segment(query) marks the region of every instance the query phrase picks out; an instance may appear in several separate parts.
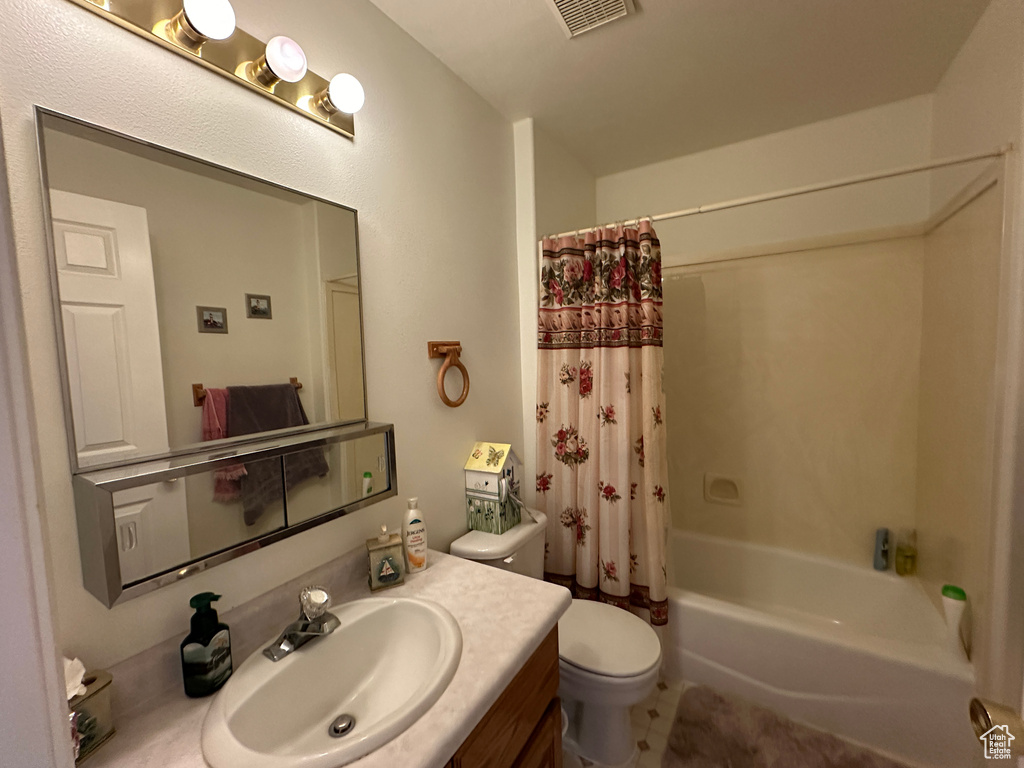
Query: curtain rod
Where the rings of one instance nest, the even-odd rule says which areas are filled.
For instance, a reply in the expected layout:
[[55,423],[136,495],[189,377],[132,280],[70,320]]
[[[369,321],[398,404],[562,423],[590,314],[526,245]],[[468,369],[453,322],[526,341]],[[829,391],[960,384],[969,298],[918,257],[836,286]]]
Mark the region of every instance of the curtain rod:
[[890,170],[863,174],[826,182],[808,185],[689,208],[653,216],[645,216],[588,228],[570,231],[548,236],[552,238],[558,238],[576,234],[595,231],[600,228],[633,222],[637,224],[647,218],[654,222],[741,207],[758,203],[782,199],[859,184],[865,182],[890,178],[987,159],[1002,157],[1015,148],[1012,143],[989,152],[951,157],[919,164],[905,166]]

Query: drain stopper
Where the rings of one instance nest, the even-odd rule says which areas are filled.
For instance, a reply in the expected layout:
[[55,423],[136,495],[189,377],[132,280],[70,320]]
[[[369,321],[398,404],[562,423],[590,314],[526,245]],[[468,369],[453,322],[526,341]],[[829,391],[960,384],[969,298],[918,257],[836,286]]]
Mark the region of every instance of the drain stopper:
[[356,721],[354,717],[347,714],[343,714],[336,718],[329,727],[328,732],[331,737],[338,738],[342,737],[351,732],[355,725]]

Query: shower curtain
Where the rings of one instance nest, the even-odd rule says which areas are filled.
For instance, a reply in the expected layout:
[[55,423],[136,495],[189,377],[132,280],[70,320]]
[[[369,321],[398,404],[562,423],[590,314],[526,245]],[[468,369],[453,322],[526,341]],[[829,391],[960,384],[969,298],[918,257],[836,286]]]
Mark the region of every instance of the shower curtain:
[[574,597],[600,600],[637,613],[657,626],[667,623],[665,528],[667,501],[664,396],[662,390],[662,304],[660,244],[649,220],[630,228],[622,226],[597,229],[583,237],[545,238],[541,244],[537,423],[538,445],[537,504],[550,518],[546,536],[545,579],[571,588]]

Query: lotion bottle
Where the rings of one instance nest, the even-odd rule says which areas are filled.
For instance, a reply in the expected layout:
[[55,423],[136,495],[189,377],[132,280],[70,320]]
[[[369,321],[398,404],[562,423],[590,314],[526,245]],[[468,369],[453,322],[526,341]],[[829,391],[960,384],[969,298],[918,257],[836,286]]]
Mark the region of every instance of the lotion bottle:
[[415,573],[425,570],[427,563],[427,534],[423,516],[418,507],[418,497],[408,498],[408,507],[403,524],[402,536],[404,544],[409,573]]

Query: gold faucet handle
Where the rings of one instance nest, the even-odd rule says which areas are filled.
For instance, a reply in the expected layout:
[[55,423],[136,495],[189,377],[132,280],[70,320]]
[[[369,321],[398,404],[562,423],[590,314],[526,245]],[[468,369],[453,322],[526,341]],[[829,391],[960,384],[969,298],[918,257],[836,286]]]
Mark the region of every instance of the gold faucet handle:
[[299,598],[302,612],[308,621],[314,621],[323,615],[331,605],[331,597],[324,587],[317,586],[308,586],[301,591]]

